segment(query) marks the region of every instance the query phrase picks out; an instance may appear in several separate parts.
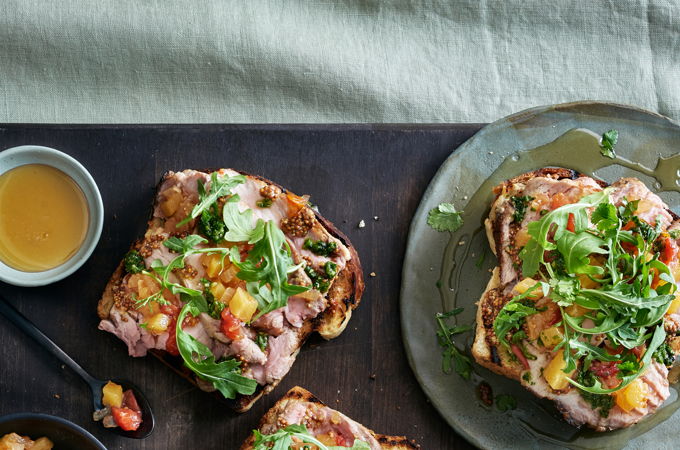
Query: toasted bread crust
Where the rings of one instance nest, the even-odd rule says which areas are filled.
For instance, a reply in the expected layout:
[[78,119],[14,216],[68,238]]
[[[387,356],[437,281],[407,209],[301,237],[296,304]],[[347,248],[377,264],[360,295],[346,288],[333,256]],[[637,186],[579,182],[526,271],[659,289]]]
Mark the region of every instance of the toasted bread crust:
[[[264,425],[276,425],[280,416],[290,402],[297,402],[315,404],[326,405],[305,389],[298,386],[292,388],[269,409],[259,422],[258,429],[262,429]],[[382,449],[401,450],[411,450],[421,448],[415,442],[409,440],[403,436],[391,436],[379,434],[369,429],[364,427],[380,444]],[[255,438],[252,433],[241,446],[239,450],[253,450]]]
[[[364,289],[364,283],[363,274],[358,254],[348,238],[336,228],[332,222],[315,212],[316,218],[327,231],[334,237],[340,240],[350,250],[351,258],[346,265],[338,274],[327,294],[329,305],[318,317],[304,323],[296,332],[300,345],[291,356],[296,357],[301,347],[312,332],[316,331],[327,340],[339,336],[346,327],[353,310],[359,305]],[[108,318],[111,310],[115,303],[114,294],[114,287],[125,277],[124,262],[121,261],[110,278],[98,303],[97,311],[99,318],[103,320]],[[240,395],[234,400],[226,399],[218,392],[211,393],[215,398],[226,403],[236,412],[247,412],[261,396],[270,392],[277,386],[280,380],[275,381],[264,386],[258,385],[256,392],[250,395]],[[151,349],[149,352],[181,376],[198,387],[193,372],[184,366],[182,358],[157,349]],[[157,184],[151,208],[150,219],[153,212],[159,188],[170,174],[166,173]],[[262,177],[238,171],[244,175],[278,187],[285,193],[286,189]],[[138,250],[142,241],[136,241],[131,245],[130,250]],[[203,170],[208,174],[216,170]]]
[[521,367],[508,356],[504,349],[498,347],[492,344],[493,331],[492,327],[488,325],[489,318],[485,316],[489,310],[497,309],[488,304],[493,300],[489,298],[489,293],[498,288],[500,283],[499,272],[499,267],[493,269],[492,276],[488,283],[486,288],[477,305],[475,338],[471,350],[471,352],[477,363],[485,367],[494,372],[512,379],[519,380],[521,375]]

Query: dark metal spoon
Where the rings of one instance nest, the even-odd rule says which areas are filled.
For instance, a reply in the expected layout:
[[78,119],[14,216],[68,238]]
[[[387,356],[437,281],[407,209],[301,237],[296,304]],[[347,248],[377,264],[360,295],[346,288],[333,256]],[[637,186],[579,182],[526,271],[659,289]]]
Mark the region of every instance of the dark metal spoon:
[[[79,365],[12,305],[0,296],[0,313],[22,331],[35,340],[44,348],[79,375],[90,387],[92,391],[94,410],[105,408],[102,402],[102,388],[108,382],[93,377]],[[142,422],[136,431],[125,431],[118,427],[107,429],[125,437],[137,439],[144,439],[152,433],[155,422],[154,416],[147,398],[137,387],[127,380],[111,379],[115,383],[121,385],[124,391],[130,389],[132,390],[142,413]]]

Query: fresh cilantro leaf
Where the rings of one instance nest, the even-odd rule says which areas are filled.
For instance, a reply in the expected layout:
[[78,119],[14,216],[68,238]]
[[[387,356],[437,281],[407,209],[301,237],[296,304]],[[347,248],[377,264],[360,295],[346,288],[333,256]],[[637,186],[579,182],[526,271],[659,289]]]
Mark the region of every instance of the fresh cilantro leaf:
[[516,398],[510,395],[504,394],[500,394],[495,397],[496,406],[499,410],[503,412],[516,409],[517,407],[517,402]]
[[463,224],[463,220],[461,216],[462,212],[458,212],[453,204],[449,203],[442,203],[428,212],[427,222],[430,227],[437,231],[443,232],[446,231],[454,232],[460,228]]
[[435,317],[437,322],[438,328],[436,334],[440,346],[444,348],[442,355],[442,371],[447,374],[451,372],[452,368],[464,379],[470,379],[472,371],[472,360],[460,350],[456,346],[452,336],[469,331],[473,328],[469,325],[462,325],[450,327],[445,324],[444,319],[454,316],[462,312],[464,308],[457,308],[444,313],[437,313]]
[[613,129],[603,133],[600,144],[600,151],[602,155],[612,159],[616,158],[615,157],[614,149],[618,141],[618,131]]
[[601,203],[593,212],[591,216],[591,222],[597,226],[600,231],[610,230],[618,226],[619,222],[616,207],[610,203]]

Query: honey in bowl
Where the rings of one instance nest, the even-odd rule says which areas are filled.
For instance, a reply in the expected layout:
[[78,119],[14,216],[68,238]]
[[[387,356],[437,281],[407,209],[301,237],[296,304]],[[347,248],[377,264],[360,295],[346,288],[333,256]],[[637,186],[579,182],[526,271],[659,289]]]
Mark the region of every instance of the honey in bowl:
[[89,221],[88,207],[84,194],[76,183],[65,173],[51,166],[39,164],[28,164],[11,169],[0,176],[0,260],[12,268],[27,272],[40,272],[59,266],[75,254],[82,244],[86,235]]

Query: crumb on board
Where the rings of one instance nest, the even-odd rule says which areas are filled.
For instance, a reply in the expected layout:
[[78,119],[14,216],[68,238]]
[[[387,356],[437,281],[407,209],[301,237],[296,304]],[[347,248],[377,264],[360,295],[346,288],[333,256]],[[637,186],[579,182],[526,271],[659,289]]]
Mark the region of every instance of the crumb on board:
[[369,276],[372,277],[376,277],[376,273],[374,272],[370,272]]
[[379,217],[377,216],[375,216],[373,217],[374,221],[378,221],[379,219]]
[[358,224],[358,228],[365,228],[366,225],[364,220],[362,218]]
[[57,393],[56,393],[52,396],[56,399],[61,399],[61,395]]

